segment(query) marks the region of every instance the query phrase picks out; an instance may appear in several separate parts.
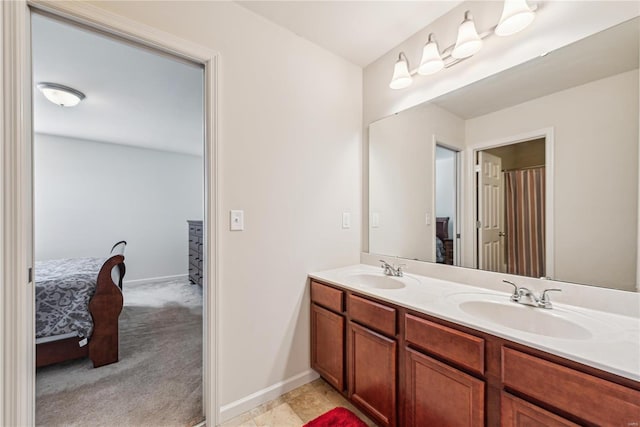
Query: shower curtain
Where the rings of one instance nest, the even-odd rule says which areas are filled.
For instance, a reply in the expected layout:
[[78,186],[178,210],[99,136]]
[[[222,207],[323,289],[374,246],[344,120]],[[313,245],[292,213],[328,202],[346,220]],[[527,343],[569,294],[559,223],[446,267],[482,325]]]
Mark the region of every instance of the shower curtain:
[[545,276],[545,167],[505,171],[505,193],[507,252],[507,273],[535,277]]

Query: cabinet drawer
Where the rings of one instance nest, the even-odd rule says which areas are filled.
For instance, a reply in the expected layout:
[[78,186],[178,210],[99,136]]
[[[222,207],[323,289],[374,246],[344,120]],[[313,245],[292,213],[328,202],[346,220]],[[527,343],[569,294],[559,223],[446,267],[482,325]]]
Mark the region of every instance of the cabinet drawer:
[[640,392],[576,370],[505,347],[502,348],[502,381],[504,386],[597,425],[613,425],[624,426],[637,425],[640,419]]
[[579,427],[578,425],[521,399],[515,397],[502,391],[501,398],[501,425],[507,427]]
[[348,311],[351,319],[368,327],[392,337],[396,335],[396,309],[353,295],[348,295]]
[[342,313],[344,309],[343,300],[344,292],[340,290],[324,285],[314,281],[311,281],[311,300],[316,303],[339,313]]
[[405,318],[406,341],[411,344],[430,353],[434,354],[479,374],[484,374],[485,361],[484,354],[484,339],[408,314]]

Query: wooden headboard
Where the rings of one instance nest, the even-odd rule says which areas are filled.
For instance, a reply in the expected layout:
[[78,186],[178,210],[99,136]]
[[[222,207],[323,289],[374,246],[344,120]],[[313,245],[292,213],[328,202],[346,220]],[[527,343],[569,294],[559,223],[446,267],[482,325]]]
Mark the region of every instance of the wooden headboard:
[[445,240],[449,238],[448,233],[448,227],[449,217],[436,217],[436,236],[442,240],[444,241]]

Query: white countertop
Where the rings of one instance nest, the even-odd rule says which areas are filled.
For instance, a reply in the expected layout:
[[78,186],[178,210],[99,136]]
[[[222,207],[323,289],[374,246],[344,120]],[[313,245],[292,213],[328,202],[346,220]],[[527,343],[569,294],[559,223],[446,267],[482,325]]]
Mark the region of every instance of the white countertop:
[[[314,273],[309,277],[404,307],[419,312],[462,325],[522,344],[633,380],[640,381],[640,319],[631,317],[564,304],[554,303],[554,309],[526,308],[532,310],[544,310],[547,314],[557,317],[569,319],[590,332],[590,337],[577,339],[557,338],[524,331],[468,314],[459,307],[460,300],[475,299],[489,301],[509,301],[510,294],[473,286],[407,273],[401,278],[392,278],[402,281],[406,286],[400,289],[382,289],[369,287],[357,284],[351,277],[360,274],[381,275],[381,268],[362,264]],[[514,325],[523,320],[513,316]]]

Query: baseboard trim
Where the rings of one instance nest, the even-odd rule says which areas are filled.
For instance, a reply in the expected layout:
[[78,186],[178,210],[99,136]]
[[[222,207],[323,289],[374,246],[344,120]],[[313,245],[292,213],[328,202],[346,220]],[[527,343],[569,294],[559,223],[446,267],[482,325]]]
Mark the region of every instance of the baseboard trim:
[[311,369],[251,394],[245,397],[225,405],[221,405],[219,423],[225,422],[241,414],[277,398],[282,395],[294,389],[319,378],[319,374]]
[[161,281],[175,280],[179,280],[188,278],[188,274],[179,274],[181,275],[176,275],[164,276],[149,278],[129,280],[124,280],[122,285],[139,285],[151,283]]

